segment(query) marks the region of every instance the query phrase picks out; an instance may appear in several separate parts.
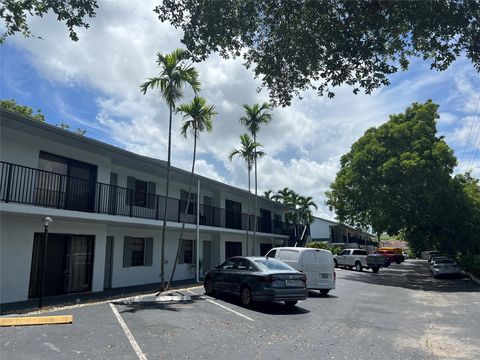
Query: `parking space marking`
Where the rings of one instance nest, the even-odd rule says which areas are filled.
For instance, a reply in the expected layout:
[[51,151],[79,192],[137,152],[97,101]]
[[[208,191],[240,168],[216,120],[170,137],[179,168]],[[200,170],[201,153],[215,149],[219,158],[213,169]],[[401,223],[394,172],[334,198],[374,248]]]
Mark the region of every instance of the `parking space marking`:
[[116,308],[114,304],[110,303],[109,304],[112,310],[120,324],[126,335],[135,352],[140,360],[147,360],[147,359],[145,355],[140,348],[138,344],[130,331],[120,314]]
[[196,295],[205,300],[222,308],[235,314],[248,320],[253,322],[255,320],[230,308],[227,307],[217,302],[207,298],[204,296],[196,293],[192,291],[188,290],[188,292],[189,292]]

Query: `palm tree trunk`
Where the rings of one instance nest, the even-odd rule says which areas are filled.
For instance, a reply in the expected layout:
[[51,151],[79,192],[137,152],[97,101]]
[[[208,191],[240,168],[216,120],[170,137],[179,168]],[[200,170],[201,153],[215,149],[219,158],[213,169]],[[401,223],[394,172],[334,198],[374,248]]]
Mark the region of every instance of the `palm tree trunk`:
[[[183,235],[185,227],[188,210],[190,203],[192,185],[195,165],[196,154],[197,131],[195,127],[194,132],[194,143],[193,156],[192,165],[189,184],[187,200],[187,203],[184,211],[182,225],[178,243],[176,255],[171,275],[166,287],[166,291],[168,291],[176,270],[176,266],[179,261],[180,254],[181,250],[181,246],[183,239]],[[199,214],[196,215],[199,216]]]
[[[257,156],[256,147],[254,150],[254,156],[255,176],[255,180],[254,178],[255,184],[255,194],[254,215],[254,228],[253,232],[252,249],[252,255],[254,255],[254,248],[256,237],[257,217]],[[256,135],[254,135],[254,142],[256,142]]]
[[161,287],[161,292],[164,291],[165,273],[164,275],[165,261],[165,238],[167,215],[167,210],[169,190],[170,171],[171,155],[171,139],[172,119],[173,107],[170,103],[169,125],[168,142],[167,169],[166,188],[165,194],[164,213],[162,230],[161,249],[160,269]]
[[250,195],[251,191],[250,176],[250,168],[248,168],[248,189],[247,208],[247,223],[246,242],[246,249],[247,257],[249,254],[249,238],[250,218]]

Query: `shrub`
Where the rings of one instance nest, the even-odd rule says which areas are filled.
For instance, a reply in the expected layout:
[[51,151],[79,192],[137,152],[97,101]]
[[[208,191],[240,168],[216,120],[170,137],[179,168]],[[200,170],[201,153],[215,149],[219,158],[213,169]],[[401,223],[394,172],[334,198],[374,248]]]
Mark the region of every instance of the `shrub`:
[[307,247],[321,249],[329,250],[332,254],[336,254],[343,250],[343,247],[336,245],[329,245],[328,243],[321,241],[314,241],[307,243],[305,246]]
[[463,255],[459,257],[459,265],[460,265],[462,269],[470,273],[475,276],[475,277],[480,278],[480,255]]

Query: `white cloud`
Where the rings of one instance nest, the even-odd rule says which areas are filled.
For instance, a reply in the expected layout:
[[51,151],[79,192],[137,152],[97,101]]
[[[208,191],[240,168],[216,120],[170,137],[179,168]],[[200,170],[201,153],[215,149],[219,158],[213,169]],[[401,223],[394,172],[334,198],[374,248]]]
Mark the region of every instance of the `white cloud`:
[[[144,97],[138,88],[148,77],[157,76],[156,51],[166,53],[180,46],[180,32],[167,24],[162,24],[152,11],[158,0],[136,2],[127,1],[101,2],[96,19],[90,20],[91,28],[79,30],[79,42],[72,42],[64,25],[51,16],[43,18],[32,18],[32,30],[45,40],[13,38],[15,44],[29,52],[30,60],[37,71],[49,81],[77,88],[93,89],[98,96],[94,99],[99,111],[96,118],[77,119],[79,123],[91,124],[97,129],[103,129],[107,141],[137,153],[166,160],[167,149],[168,110],[158,91],[149,91]],[[391,86],[377,90],[371,95],[353,95],[350,87],[338,87],[335,99],[319,98],[313,90],[302,94],[303,100],[295,99],[290,107],[274,109],[272,123],[261,128],[257,139],[263,144],[267,156],[259,161],[259,189],[278,190],[287,186],[305,196],[313,196],[320,209],[315,213],[331,219],[332,215],[324,205],[324,194],[338,169],[340,156],[370,127],[379,125],[388,120],[388,115],[402,112],[414,101],[422,102],[430,98],[441,105],[441,117],[439,123],[449,143],[456,147],[465,137],[466,119],[473,114],[475,102],[480,88],[480,80],[471,76],[475,69],[466,61],[460,61],[446,72],[426,71],[420,62],[412,63],[411,76],[406,73],[393,77]],[[231,149],[239,146],[239,135],[245,131],[238,120],[243,113],[242,104],[268,101],[267,91],[255,92],[260,83],[250,70],[246,70],[239,59],[225,60],[213,54],[207,61],[196,65],[202,84],[202,94],[209,103],[215,105],[218,114],[214,120],[214,131],[210,134],[202,134],[198,144],[197,172],[211,178],[245,188],[247,183],[245,166],[240,160],[228,161],[227,156]],[[180,114],[174,116],[172,140],[172,164],[188,171],[191,165],[192,142],[179,134]],[[62,104],[65,115],[71,113],[74,104]],[[185,102],[191,98],[191,92],[186,91]]]

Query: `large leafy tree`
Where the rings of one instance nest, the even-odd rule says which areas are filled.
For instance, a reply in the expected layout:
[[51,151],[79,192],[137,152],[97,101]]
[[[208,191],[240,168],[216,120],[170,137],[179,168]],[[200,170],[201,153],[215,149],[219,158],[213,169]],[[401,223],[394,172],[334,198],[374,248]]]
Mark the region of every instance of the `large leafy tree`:
[[35,114],[31,107],[19,104],[13,99],[2,99],[0,102],[0,107],[6,110],[21,114],[22,115],[37,121],[45,122],[45,116],[39,108]]
[[288,1],[268,0],[259,1],[253,0],[165,0],[154,9],[161,21],[168,21],[184,33],[183,42],[194,60],[204,60],[213,52],[217,52],[225,58],[243,56],[247,67],[253,67],[256,76],[262,79],[263,86],[268,88],[272,101],[285,106],[290,104],[293,96],[302,90],[310,88],[317,90],[320,95],[334,96],[333,88],[342,84],[353,85],[355,94],[361,87],[368,93],[381,86],[389,84],[389,75],[408,68],[410,57],[421,57],[431,63],[431,68],[444,71],[461,53],[472,61],[476,69],[480,72],[480,8],[478,0],[396,1],[370,0],[361,1],[341,0],[292,0]]
[[186,206],[185,206],[176,257],[170,278],[166,288],[168,290],[175,274],[176,265],[179,260],[184,231],[188,210],[190,205],[192,185],[196,159],[197,139],[202,132],[211,132],[213,127],[213,118],[216,114],[214,105],[210,106],[206,104],[206,99],[196,95],[190,104],[183,104],[178,107],[179,112],[183,113],[183,120],[181,128],[181,134],[185,137],[187,137],[188,132],[191,131],[193,138],[193,155]]
[[27,20],[28,16],[38,16],[42,17],[50,11],[54,13],[59,21],[65,22],[68,29],[70,38],[74,41],[79,40],[74,28],[77,27],[89,28],[89,24],[84,21],[85,17],[94,18],[96,15],[96,10],[98,7],[96,0],[67,1],[65,0],[2,0],[0,4],[0,16],[3,20],[4,24],[4,31],[0,36],[0,44],[4,42],[6,38],[19,32],[26,37],[34,36],[30,30]]
[[[238,156],[245,161],[247,167],[248,179],[248,215],[246,237],[246,250],[248,256],[249,250],[249,240],[250,218],[250,203],[251,185],[250,176],[253,165],[256,159],[264,156],[266,154],[264,152],[257,149],[263,145],[252,140],[248,134],[240,134],[241,147],[237,149],[233,149],[229,154],[228,158],[231,162],[235,156]],[[254,251],[253,246],[252,247],[252,256]]]
[[355,226],[366,227],[370,226],[379,234],[385,231],[392,235],[401,232],[414,243],[423,242],[424,249],[436,242],[454,242],[458,236],[460,227],[456,213],[463,212],[464,206],[459,200],[458,187],[452,181],[452,173],[457,161],[452,150],[441,137],[437,136],[436,122],[438,105],[429,100],[425,104],[414,103],[403,113],[390,116],[390,120],[379,127],[367,130],[363,136],[353,144],[350,151],[341,158],[341,166],[335,180],[331,185],[331,191],[327,192],[327,204],[335,210],[339,220]]
[[157,64],[160,69],[159,76],[150,78],[141,85],[141,93],[146,94],[149,89],[159,89],[161,95],[166,102],[169,108],[168,148],[167,161],[167,173],[163,219],[161,246],[161,270],[160,274],[162,291],[164,289],[165,241],[165,236],[170,177],[171,157],[171,141],[172,115],[177,102],[183,97],[183,88],[187,86],[191,87],[195,93],[199,92],[201,85],[198,79],[198,75],[197,71],[191,64],[187,62],[187,55],[183,49],[176,49],[171,53],[165,55],[157,52]]
[[[253,141],[257,143],[257,134],[260,130],[260,126],[263,125],[269,124],[272,119],[272,115],[269,111],[271,108],[270,104],[266,103],[261,104],[254,104],[251,106],[245,103],[243,106],[245,113],[240,119],[241,124],[245,126],[249,131],[253,137]],[[254,184],[255,192],[254,219],[253,242],[255,242],[257,221],[257,191],[258,187],[257,184],[257,156],[254,156]]]

